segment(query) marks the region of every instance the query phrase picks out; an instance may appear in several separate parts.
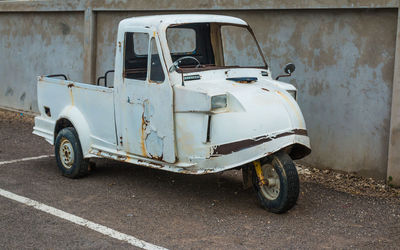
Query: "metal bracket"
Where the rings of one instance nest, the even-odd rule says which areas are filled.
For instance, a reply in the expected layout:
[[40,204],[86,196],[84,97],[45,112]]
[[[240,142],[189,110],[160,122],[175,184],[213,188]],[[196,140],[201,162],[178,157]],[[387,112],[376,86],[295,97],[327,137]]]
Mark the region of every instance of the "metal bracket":
[[253,162],[256,173],[260,183],[262,184],[260,185],[268,185],[268,181],[264,179],[263,172],[262,174],[261,164],[259,160]]

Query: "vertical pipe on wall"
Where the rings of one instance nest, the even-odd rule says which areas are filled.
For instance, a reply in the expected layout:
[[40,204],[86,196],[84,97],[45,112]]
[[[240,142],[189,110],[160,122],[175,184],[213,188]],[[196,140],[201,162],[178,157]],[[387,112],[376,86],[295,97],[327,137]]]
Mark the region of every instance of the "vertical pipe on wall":
[[393,82],[391,111],[390,132],[389,142],[388,159],[387,178],[387,182],[395,186],[400,186],[400,8],[398,8],[396,41],[394,75]]
[[95,84],[95,74],[96,60],[95,49],[96,43],[95,39],[96,31],[96,15],[92,8],[89,7],[85,9],[84,16],[84,45],[83,43],[84,51],[84,72],[83,81],[86,83],[90,83]]

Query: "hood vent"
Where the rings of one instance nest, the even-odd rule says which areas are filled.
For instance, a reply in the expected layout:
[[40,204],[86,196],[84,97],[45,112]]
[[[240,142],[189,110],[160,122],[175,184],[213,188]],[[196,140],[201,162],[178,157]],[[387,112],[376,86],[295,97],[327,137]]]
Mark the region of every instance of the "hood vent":
[[199,80],[201,79],[201,76],[199,75],[186,75],[188,76],[184,76],[184,81]]
[[232,77],[230,78],[226,78],[226,80],[235,81],[235,82],[247,84],[252,83],[258,80],[257,77]]

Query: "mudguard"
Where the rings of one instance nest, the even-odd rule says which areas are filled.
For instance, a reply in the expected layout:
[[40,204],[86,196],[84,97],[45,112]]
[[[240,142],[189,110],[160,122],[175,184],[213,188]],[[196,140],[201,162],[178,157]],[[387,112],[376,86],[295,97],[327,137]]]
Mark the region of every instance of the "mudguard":
[[84,157],[88,157],[90,145],[92,144],[90,136],[90,128],[87,121],[86,120],[83,115],[80,111],[76,106],[69,105],[62,110],[59,116],[58,120],[63,118],[68,120],[72,123],[78,134],[81,145],[82,150]]

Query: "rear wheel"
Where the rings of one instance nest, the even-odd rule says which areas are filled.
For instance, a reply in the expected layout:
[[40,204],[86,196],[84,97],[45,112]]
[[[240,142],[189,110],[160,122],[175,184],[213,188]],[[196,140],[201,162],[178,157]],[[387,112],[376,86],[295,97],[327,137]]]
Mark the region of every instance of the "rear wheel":
[[78,178],[87,175],[88,172],[89,162],[88,160],[83,158],[83,155],[78,135],[75,129],[71,127],[61,129],[56,138],[55,145],[55,154],[58,167],[61,171],[64,176],[71,178]]
[[279,152],[261,161],[254,161],[254,168],[252,174],[253,185],[257,195],[258,199],[263,207],[269,211],[275,213],[284,213],[293,207],[296,203],[299,193],[299,177],[295,166],[291,158],[285,153]]

